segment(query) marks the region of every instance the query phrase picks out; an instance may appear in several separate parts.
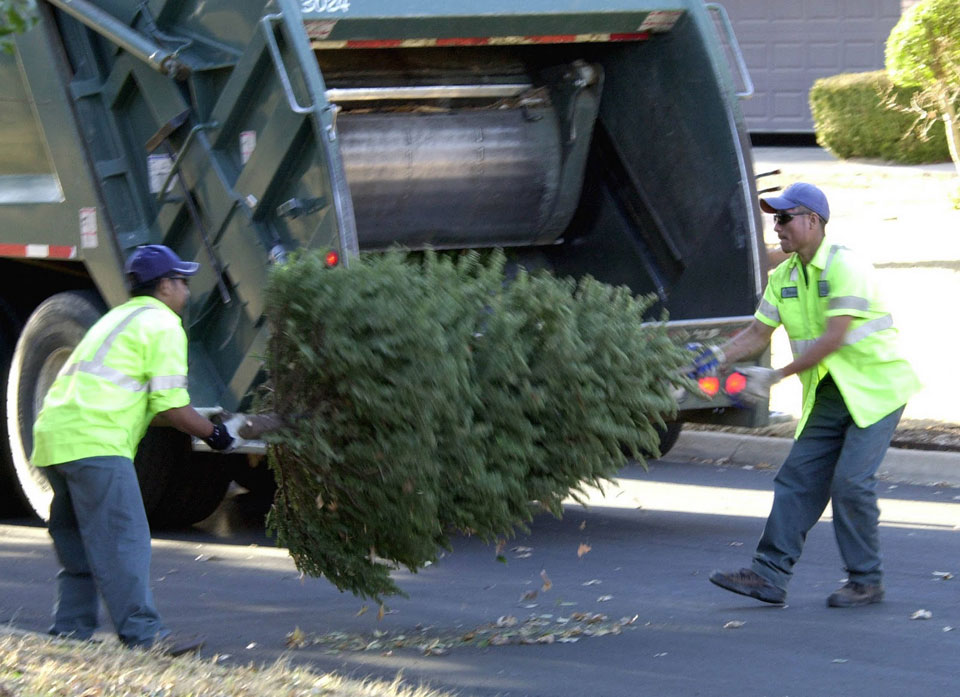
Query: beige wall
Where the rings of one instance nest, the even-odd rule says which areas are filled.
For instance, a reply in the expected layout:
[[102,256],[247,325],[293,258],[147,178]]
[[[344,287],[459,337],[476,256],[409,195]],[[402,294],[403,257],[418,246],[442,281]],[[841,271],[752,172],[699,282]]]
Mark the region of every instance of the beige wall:
[[732,19],[738,40],[755,86],[755,95],[741,104],[748,128],[754,132],[814,132],[808,103],[809,90],[816,79],[842,73],[871,71],[883,69],[885,43],[890,31],[899,19],[903,0],[722,0]]

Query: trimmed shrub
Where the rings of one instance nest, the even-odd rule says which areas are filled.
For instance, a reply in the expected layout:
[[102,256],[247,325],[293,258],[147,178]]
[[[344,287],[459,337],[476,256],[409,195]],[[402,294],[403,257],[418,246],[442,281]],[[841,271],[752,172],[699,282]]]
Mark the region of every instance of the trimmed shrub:
[[941,162],[950,161],[943,123],[935,124],[925,139],[912,131],[917,116],[887,107],[885,102],[892,100],[902,107],[908,107],[915,89],[894,87],[885,71],[844,74],[816,80],[809,96],[818,144],[840,158],[861,157],[878,159],[906,164]]
[[658,451],[657,427],[676,412],[672,390],[690,353],[670,341],[664,324],[643,322],[654,298],[634,298],[628,289],[608,286],[588,278],[577,283],[545,274],[520,273],[507,284],[502,252],[484,262],[477,253],[412,257],[393,253],[362,256],[346,268],[325,269],[320,255],[304,254],[272,272],[266,295],[272,327],[267,364],[270,372],[264,405],[296,426],[270,436],[270,460],[279,488],[267,524],[304,574],[326,577],[340,589],[376,599],[400,592],[389,573],[399,565],[415,571],[434,560],[456,532],[476,535],[489,542],[508,536],[543,509],[560,516],[562,501],[586,484],[599,485],[625,464],[624,450],[642,461],[642,453]]

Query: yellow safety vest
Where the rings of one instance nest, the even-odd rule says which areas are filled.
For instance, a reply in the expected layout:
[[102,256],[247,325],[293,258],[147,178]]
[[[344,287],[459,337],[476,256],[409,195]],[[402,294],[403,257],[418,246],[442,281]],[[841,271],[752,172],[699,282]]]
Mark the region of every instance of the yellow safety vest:
[[805,269],[796,253],[779,265],[770,276],[763,298],[755,314],[756,319],[771,327],[784,326],[788,334],[794,358],[800,356],[825,332],[828,318],[834,316],[850,316],[854,318],[840,348],[828,356],[818,365],[799,374],[803,389],[803,407],[796,434],[799,436],[814,406],[816,389],[820,379],[829,373],[838,387],[855,423],[862,428],[875,423],[901,406],[921,388],[918,378],[898,349],[898,333],[890,313],[878,290],[873,267],[845,247],[828,244],[825,239]]
[[110,311],[90,329],[73,352],[49,390],[33,430],[34,447],[30,462],[36,466],[47,466],[89,457],[115,455],[133,459],[139,443],[156,413],[190,404],[187,389],[187,339],[179,316],[161,301],[148,296],[134,298]]

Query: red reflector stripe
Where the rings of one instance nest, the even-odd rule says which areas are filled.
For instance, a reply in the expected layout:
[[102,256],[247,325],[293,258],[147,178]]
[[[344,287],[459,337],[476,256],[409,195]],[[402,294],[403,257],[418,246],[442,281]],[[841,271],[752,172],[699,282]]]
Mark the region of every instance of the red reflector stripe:
[[546,35],[542,36],[536,36],[524,37],[535,43],[571,43],[576,42],[577,38],[576,35]]
[[610,41],[640,41],[649,39],[649,33],[619,33],[617,34],[610,34]]
[[36,258],[71,259],[76,257],[76,246],[56,245],[34,244],[0,244],[0,256],[9,257]]
[[399,47],[403,44],[403,40],[396,39],[392,40],[347,40],[347,48],[394,48]]
[[466,38],[446,38],[436,39],[436,46],[440,47],[447,46],[472,46],[487,45],[490,43],[490,39],[485,37],[468,37]]

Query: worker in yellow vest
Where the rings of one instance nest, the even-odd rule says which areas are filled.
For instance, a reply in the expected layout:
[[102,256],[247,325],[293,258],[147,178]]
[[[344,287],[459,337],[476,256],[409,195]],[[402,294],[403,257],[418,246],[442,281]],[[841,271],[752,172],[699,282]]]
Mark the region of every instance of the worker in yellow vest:
[[182,260],[162,244],[137,247],[125,266],[133,297],[112,310],[91,327],[67,361],[48,392],[34,427],[34,447],[30,462],[43,470],[54,491],[48,526],[60,564],[52,634],[88,640],[98,626],[99,593],[103,597],[120,641],[131,647],[159,646],[173,656],[200,648],[200,638],[173,639],[154,606],[149,580],[151,548],[150,533],[133,461],[139,443],[150,424],[171,426],[204,440],[213,450],[227,450],[234,440],[226,428],[209,420],[190,407],[187,389],[187,340],[180,316],[189,298],[188,278],[197,272],[199,264]]
[[742,370],[747,376],[746,396],[758,401],[767,399],[770,387],[783,378],[797,373],[803,385],[803,404],[794,445],[774,480],[775,500],[750,568],[711,574],[710,581],[722,588],[770,603],[781,604],[807,534],[832,498],[833,523],[838,546],[848,574],[848,582],[826,599],[829,607],[856,607],[882,601],[884,594],[878,532],[878,510],[875,476],[908,400],[921,387],[913,369],[900,353],[892,317],[878,291],[873,267],[849,250],[825,240],[825,228],[830,216],[827,198],[819,188],[807,183],[794,183],[779,196],[761,200],[761,209],[773,215],[782,251],[791,255],[774,270],[751,325],[719,348],[706,347],[697,364],[728,364],[760,353],[769,343],[774,329],[782,324],[789,335],[794,361],[779,369],[753,367]]

